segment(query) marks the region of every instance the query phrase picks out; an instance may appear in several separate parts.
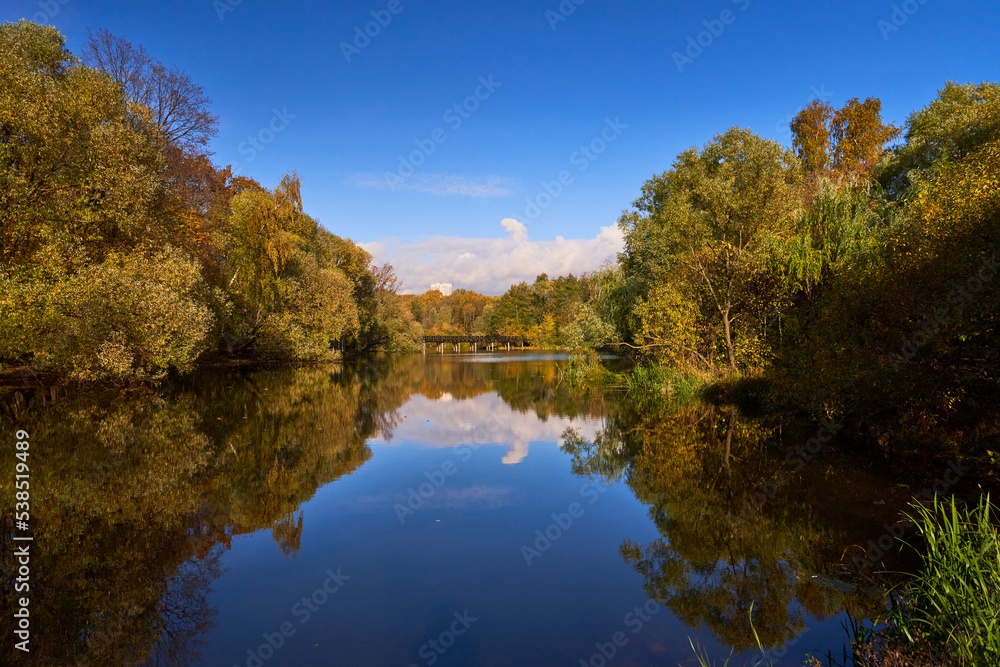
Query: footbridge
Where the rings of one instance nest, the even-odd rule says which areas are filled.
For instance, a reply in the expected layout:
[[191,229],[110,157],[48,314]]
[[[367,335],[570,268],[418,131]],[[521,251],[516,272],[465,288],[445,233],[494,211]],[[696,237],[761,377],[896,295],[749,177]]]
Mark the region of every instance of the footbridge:
[[429,335],[423,337],[425,354],[428,344],[433,344],[439,352],[443,353],[448,349],[460,353],[465,345],[470,352],[522,349],[530,345],[527,339],[523,337],[518,337],[494,335]]

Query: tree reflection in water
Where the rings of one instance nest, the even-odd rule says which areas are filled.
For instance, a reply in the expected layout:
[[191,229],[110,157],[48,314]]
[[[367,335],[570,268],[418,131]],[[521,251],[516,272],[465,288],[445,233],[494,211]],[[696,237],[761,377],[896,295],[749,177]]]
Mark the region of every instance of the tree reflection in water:
[[[877,476],[830,460],[815,461],[758,511],[739,516],[756,484],[783,468],[788,443],[804,442],[809,434],[790,423],[761,424],[714,406],[644,406],[621,396],[574,392],[561,381],[557,362],[550,359],[497,364],[460,362],[416,355],[345,367],[211,372],[177,385],[135,390],[25,389],[0,394],[3,423],[30,431],[32,444],[32,526],[39,549],[33,553],[32,626],[38,633],[22,664],[111,665],[182,665],[196,660],[202,639],[216,621],[209,595],[233,536],[267,530],[287,558],[298,555],[306,517],[301,507],[322,487],[356,470],[371,458],[370,438],[389,440],[404,421],[399,409],[412,397],[469,399],[493,393],[514,412],[550,422],[583,417],[595,426],[587,436],[567,431],[564,446],[576,474],[608,481],[623,480],[648,510],[662,537],[647,544],[624,543],[621,554],[644,578],[647,595],[665,604],[691,628],[707,627],[725,644],[741,651],[754,645],[748,614],[753,603],[755,628],[766,646],[781,646],[804,631],[806,614],[823,619],[846,608],[858,616],[870,616],[882,601],[878,593],[858,581],[838,583],[843,548],[877,534],[905,499],[887,497]],[[2,502],[12,499],[12,459],[4,457]],[[11,530],[4,531],[4,576],[13,579]],[[870,502],[877,491],[889,501],[880,511]],[[11,635],[10,614],[0,620],[0,631]],[[4,603],[12,609],[15,593],[8,586]]]
[[810,437],[809,426],[791,421],[768,424],[742,417],[733,408],[700,404],[692,406],[642,405],[609,398],[605,428],[590,441],[568,432],[565,446],[577,474],[609,481],[624,480],[649,511],[661,537],[645,545],[626,540],[620,549],[623,558],[644,577],[647,596],[667,606],[691,629],[708,629],[723,644],[739,652],[757,648],[754,628],[766,648],[781,648],[806,630],[806,614],[819,621],[847,610],[855,618],[872,618],[884,605],[882,592],[841,564],[845,547],[875,536],[905,502],[905,496],[887,491],[883,480],[835,452],[804,467],[755,511],[746,504],[762,482],[789,468],[785,462],[786,451]]
[[[197,659],[200,637],[213,627],[216,612],[207,603],[212,581],[220,574],[220,558],[235,536],[268,528],[284,554],[293,558],[299,550],[304,518],[298,508],[322,486],[354,471],[371,457],[366,439],[392,429],[395,411],[408,397],[415,365],[380,363],[361,370],[319,368],[206,374],[184,384],[155,390],[25,390],[7,392],[0,400],[4,421],[31,432],[32,526],[37,548],[32,555],[32,652],[21,657],[21,664],[98,665],[185,665]],[[13,579],[11,530],[4,531],[4,576]],[[4,485],[12,485],[13,463],[5,456]],[[15,592],[7,586],[4,604],[13,609]],[[10,614],[0,624],[1,631],[12,634]],[[12,489],[4,487],[4,503],[13,497]]]

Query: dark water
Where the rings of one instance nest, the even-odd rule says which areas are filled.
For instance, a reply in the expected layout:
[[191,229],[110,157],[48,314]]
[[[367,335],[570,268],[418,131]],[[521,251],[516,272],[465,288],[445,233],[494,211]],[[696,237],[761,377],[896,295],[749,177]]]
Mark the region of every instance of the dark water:
[[[30,431],[32,488],[32,653],[16,655],[7,639],[4,664],[270,666],[693,665],[692,640],[720,663],[734,651],[733,666],[757,659],[755,629],[775,665],[801,665],[805,656],[842,650],[846,612],[863,619],[879,612],[883,599],[870,570],[898,563],[876,545],[909,497],[946,470],[913,471],[911,484],[889,483],[890,471],[848,453],[816,423],[757,423],[725,409],[702,405],[668,409],[640,405],[619,395],[574,391],[559,376],[565,357],[501,354],[398,357],[362,367],[213,372],[158,390],[24,390],[2,396],[5,439],[18,427]],[[10,517],[12,458],[3,466],[4,517]],[[4,577],[14,578],[10,529],[4,531]],[[813,459],[800,461],[789,453],[806,442],[823,447]],[[14,609],[14,594],[7,585],[5,609]],[[0,627],[11,638],[9,613]]]

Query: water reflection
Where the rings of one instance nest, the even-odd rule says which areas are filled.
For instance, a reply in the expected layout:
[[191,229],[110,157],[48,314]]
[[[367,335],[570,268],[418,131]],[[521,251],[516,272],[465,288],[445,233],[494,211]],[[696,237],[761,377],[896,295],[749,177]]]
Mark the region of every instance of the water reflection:
[[[4,425],[27,429],[38,448],[32,459],[33,529],[35,533],[32,652],[22,664],[181,665],[195,663],[220,615],[209,600],[235,537],[267,531],[286,559],[302,558],[304,527],[321,518],[302,508],[321,489],[367,465],[376,446],[396,450],[407,444],[428,452],[449,448],[504,445],[507,474],[444,485],[425,504],[436,511],[528,507],[490,527],[479,513],[455,522],[451,539],[464,544],[481,531],[508,530],[510,572],[524,572],[517,543],[550,520],[538,491],[545,466],[567,467],[566,458],[536,457],[532,442],[559,443],[574,474],[611,483],[622,480],[646,509],[658,538],[616,541],[627,568],[639,574],[645,594],[670,609],[689,629],[707,629],[723,645],[742,651],[755,645],[748,614],[753,603],[754,626],[766,646],[779,647],[801,636],[810,624],[848,610],[860,617],[871,615],[881,603],[879,592],[841,567],[845,547],[877,535],[907,498],[906,490],[886,490],[882,477],[847,459],[826,458],[803,469],[760,509],[745,513],[745,500],[783,466],[788,443],[804,442],[810,435],[792,422],[761,424],[709,405],[667,409],[638,405],[619,396],[574,392],[559,381],[559,358],[464,359],[412,356],[353,367],[216,372],[155,390],[24,390],[0,396]],[[348,501],[355,510],[392,517],[394,505],[406,502],[409,482],[390,477]],[[605,632],[584,605],[574,603],[585,622],[548,643],[552,652],[589,654]],[[573,601],[573,576],[623,580],[620,574],[565,571],[567,579],[535,593]],[[597,510],[578,526],[594,549],[603,548],[609,526]],[[4,531],[4,577],[13,578],[11,530]],[[10,503],[13,462],[5,457],[3,503]],[[550,490],[544,501],[564,511],[567,501]],[[14,592],[5,588],[5,608],[12,609]],[[380,554],[387,568],[400,565],[388,554]],[[0,630],[10,636],[10,616],[5,614]],[[686,635],[670,636],[686,652]],[[639,586],[617,594],[642,597]],[[545,556],[547,566],[571,555]],[[647,642],[665,649],[649,630]],[[525,630],[511,625],[496,636]],[[422,542],[407,545],[412,556]]]
[[568,417],[552,415],[543,420],[533,411],[519,411],[511,408],[505,400],[495,393],[481,394],[473,398],[458,400],[451,394],[446,392],[433,401],[418,393],[399,409],[403,422],[393,430],[391,438],[376,438],[374,442],[389,444],[401,442],[416,443],[425,447],[452,448],[468,443],[479,445],[505,445],[508,449],[503,458],[503,464],[513,465],[522,462],[528,454],[531,442],[563,442],[563,436],[567,429],[573,429],[586,437],[593,437],[602,426],[602,420],[595,417]]
[[[391,430],[394,412],[407,395],[407,378],[388,365],[363,373],[308,369],[262,372],[208,374],[185,386],[153,390],[69,392],[64,396],[40,389],[3,396],[4,422],[28,430],[36,447],[31,459],[33,551],[32,625],[37,634],[24,664],[188,664],[196,660],[200,636],[212,627],[215,613],[206,603],[212,580],[219,575],[219,556],[235,536],[266,529],[289,558],[298,552],[304,517],[295,510],[322,486],[357,469],[372,456],[366,439]],[[4,552],[12,554],[11,530],[4,531]],[[4,559],[5,576],[11,579],[13,568],[10,557]],[[13,608],[13,590],[6,587],[6,608]],[[12,470],[4,470],[4,484],[13,477]],[[5,502],[14,495],[4,488]]]
[[[847,611],[855,618],[872,618],[883,606],[883,592],[850,566],[844,552],[877,534],[906,502],[906,491],[887,487],[885,478],[868,470],[869,464],[833,451],[796,471],[788,469],[787,454],[796,443],[805,443],[810,436],[809,426],[792,421],[766,424],[740,417],[733,409],[701,405],[683,408],[617,404],[608,416],[608,426],[592,439],[571,434],[566,446],[578,474],[625,480],[638,499],[645,503],[661,537],[643,544],[627,540],[621,545],[621,556],[643,576],[648,597],[665,605],[691,629],[708,629],[722,644],[740,652],[757,648],[754,628],[764,646],[778,649],[796,641],[807,628],[807,618],[818,622]],[[766,485],[768,480],[781,480],[780,484]]]

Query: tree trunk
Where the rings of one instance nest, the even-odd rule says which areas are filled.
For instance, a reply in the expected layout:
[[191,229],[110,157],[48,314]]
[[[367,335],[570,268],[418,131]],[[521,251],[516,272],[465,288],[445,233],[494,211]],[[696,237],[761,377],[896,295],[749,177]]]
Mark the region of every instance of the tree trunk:
[[735,371],[736,370],[736,366],[731,333],[731,324],[729,314],[729,308],[726,308],[722,313],[723,324],[728,357],[731,369]]
[[725,444],[725,452],[724,467],[727,475],[731,475],[730,461],[732,460],[731,447],[735,424],[736,415],[734,409],[730,409],[729,414],[729,422]]

